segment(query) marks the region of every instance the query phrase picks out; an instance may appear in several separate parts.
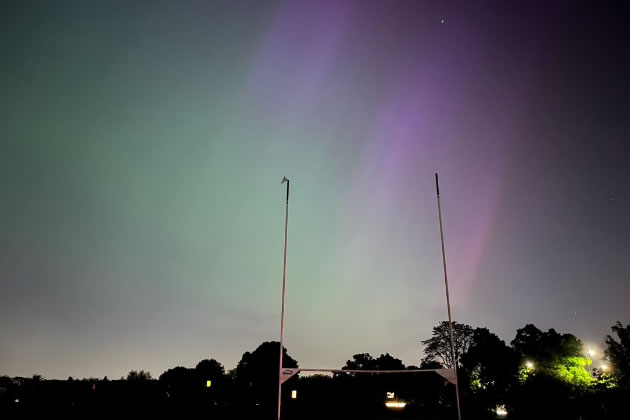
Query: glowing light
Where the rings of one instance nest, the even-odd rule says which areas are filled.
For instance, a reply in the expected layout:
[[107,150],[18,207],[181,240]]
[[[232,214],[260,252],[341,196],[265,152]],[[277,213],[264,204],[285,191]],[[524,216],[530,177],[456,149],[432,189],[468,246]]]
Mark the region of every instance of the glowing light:
[[600,366],[601,370],[606,371],[608,368],[609,367],[605,364],[603,364]]
[[533,369],[534,367],[534,363],[531,361],[526,361],[525,366],[526,364],[527,369]]
[[211,380],[207,380],[206,383],[206,388],[210,388],[212,383]]
[[503,405],[498,405],[495,410],[497,416],[507,416],[507,411]]
[[395,397],[395,393],[393,392],[387,392],[386,395],[388,399],[393,399]]
[[404,402],[388,401],[384,404],[389,408],[404,408],[406,405],[406,403]]
[[596,355],[596,352],[594,350],[590,349],[587,352],[587,356],[590,357],[592,357]]
[[291,398],[293,399],[297,399],[297,390],[292,390],[291,393]]

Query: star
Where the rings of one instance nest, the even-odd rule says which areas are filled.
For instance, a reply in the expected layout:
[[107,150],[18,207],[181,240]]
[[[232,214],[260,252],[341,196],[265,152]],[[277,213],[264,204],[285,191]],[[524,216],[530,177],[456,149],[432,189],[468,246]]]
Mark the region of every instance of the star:
[[445,20],[443,19],[441,19],[441,23],[445,23]]

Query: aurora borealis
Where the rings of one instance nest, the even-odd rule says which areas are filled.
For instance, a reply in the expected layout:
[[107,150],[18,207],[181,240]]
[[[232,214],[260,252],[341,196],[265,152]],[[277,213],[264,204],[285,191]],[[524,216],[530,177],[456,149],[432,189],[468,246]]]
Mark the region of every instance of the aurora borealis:
[[285,346],[302,367],[340,368],[355,352],[389,353],[409,364],[419,364],[421,341],[446,314],[433,174],[439,171],[454,320],[487,327],[508,342],[525,323],[572,333],[596,346],[616,320],[628,321],[630,225],[629,169],[630,47],[628,6],[620,4],[577,5],[570,2],[288,1],[4,2],[0,7],[1,72],[0,177],[0,374],[54,377],[122,376],[132,369],[150,370],[155,376],[176,365],[190,366],[210,356],[232,369],[243,353],[279,336],[285,189],[279,183],[284,175],[291,179]]

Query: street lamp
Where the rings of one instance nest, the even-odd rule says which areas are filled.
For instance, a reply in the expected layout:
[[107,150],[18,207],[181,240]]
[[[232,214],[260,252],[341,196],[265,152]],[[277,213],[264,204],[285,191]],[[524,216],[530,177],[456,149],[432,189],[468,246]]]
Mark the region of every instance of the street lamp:
[[531,361],[526,361],[525,366],[526,364],[526,368],[532,370],[534,367],[534,363]]
[[589,349],[586,353],[586,359],[587,359],[591,362],[586,365],[585,369],[588,373],[589,369],[589,365],[593,366],[592,365],[592,359],[595,354],[595,352],[593,349]]

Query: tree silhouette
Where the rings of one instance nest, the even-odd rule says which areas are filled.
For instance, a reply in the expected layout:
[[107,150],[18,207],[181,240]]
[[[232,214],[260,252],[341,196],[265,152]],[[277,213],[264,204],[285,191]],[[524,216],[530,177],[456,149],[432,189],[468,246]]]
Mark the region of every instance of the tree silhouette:
[[[265,411],[269,411],[276,406],[277,398],[279,371],[279,342],[274,341],[263,343],[252,352],[245,352],[235,369],[234,378],[239,401],[243,404],[262,407]],[[287,349],[283,347],[283,368],[297,368],[299,363],[287,353]],[[298,377],[294,377],[283,388],[284,392],[294,384]]]
[[205,359],[196,364],[195,371],[196,382],[202,387],[203,393],[202,399],[212,407],[221,405],[226,402],[231,389],[228,379],[225,374],[224,366],[214,359]]
[[195,369],[203,382],[206,383],[208,380],[213,381],[220,381],[224,378],[225,373],[223,365],[214,359],[204,359],[197,364]]
[[152,380],[152,376],[150,372],[142,370],[137,371],[133,370],[131,370],[128,374],[126,380],[129,381],[143,381]]
[[[480,419],[496,418],[492,410],[498,405],[505,405],[513,419],[550,418],[618,419],[627,417],[630,359],[630,326],[616,322],[606,340],[605,358],[610,361],[610,370],[585,369],[590,360],[584,356],[581,341],[571,334],[562,334],[553,329],[542,331],[530,323],[518,330],[511,347],[486,328],[477,328],[455,323],[455,336],[458,353],[460,392],[467,418]],[[53,412],[71,409],[97,410],[106,406],[116,410],[133,409],[149,409],[178,416],[202,412],[210,418],[274,418],[276,409],[278,385],[278,342],[264,342],[253,351],[244,353],[236,368],[226,374],[223,365],[214,359],[203,359],[193,368],[177,367],[167,370],[154,382],[150,372],[131,370],[125,380],[108,381],[95,378],[63,381],[45,380],[38,375],[27,378],[0,377],[0,412],[23,407],[45,407]],[[283,418],[317,419],[328,418],[391,418],[394,414],[409,418],[449,418],[455,409],[453,387],[438,374],[399,374],[335,373],[332,377],[320,375],[292,378],[283,385]],[[423,341],[427,348],[427,356],[422,361],[421,368],[449,367],[450,341],[447,322],[441,322],[434,330],[431,339]],[[368,353],[356,353],[345,364],[341,370],[402,370],[414,368],[387,353],[374,357]],[[385,407],[386,394],[391,392],[408,403],[403,413],[393,413]],[[298,368],[297,362],[284,350],[284,368]],[[299,396],[296,400],[289,397],[292,390],[297,390]],[[528,368],[522,363],[529,359],[535,364]]]
[[612,364],[612,376],[617,379],[620,387],[626,389],[630,389],[630,323],[624,327],[619,321],[610,329],[617,335],[618,340],[610,335],[606,335],[606,343],[605,356]]
[[344,370],[376,370],[376,362],[374,358],[368,353],[361,353],[359,354],[355,354],[352,359],[347,361],[345,365],[341,368]]
[[[446,367],[451,368],[455,366],[452,356],[449,325],[448,321],[443,321],[432,329],[432,337],[421,342],[425,346],[423,362],[437,361]],[[459,357],[467,351],[473,340],[473,328],[466,324],[461,324],[453,321],[453,333],[455,352],[455,357],[459,366],[461,362]]]
[[193,370],[181,366],[177,366],[166,371],[159,377],[159,381],[170,385],[188,381],[193,377]]
[[401,360],[396,358],[392,356],[388,353],[382,354],[376,359],[376,365],[378,370],[404,370],[405,366]]
[[468,349],[460,358],[461,368],[459,372],[460,388],[464,395],[464,405],[469,416],[475,418],[483,418],[498,405],[505,405],[509,400],[509,393],[518,385],[517,374],[520,362],[520,355],[497,336],[485,328],[476,328],[473,333],[472,343]]
[[571,334],[560,334],[552,328],[545,332],[540,330],[532,324],[527,324],[524,328],[518,329],[515,337],[511,344],[524,358],[530,358],[535,359],[537,364],[549,366],[560,363],[565,359],[569,357],[579,357],[583,356],[583,347],[581,342],[578,338]]
[[164,372],[158,379],[164,391],[167,401],[171,404],[179,407],[184,406],[192,406],[194,402],[198,399],[203,389],[203,385],[195,370],[187,368],[181,366],[177,366]]
[[585,357],[581,340],[571,334],[560,334],[552,328],[545,333],[531,324],[529,324],[518,330],[515,338],[512,342],[512,346],[520,355],[523,361],[531,362],[535,367],[531,369],[523,367],[520,374],[523,381],[532,375],[546,375],[562,381],[571,385],[584,388],[590,384],[592,379],[590,374],[586,369],[591,362],[589,358]]
[[514,384],[519,366],[520,362],[520,356],[515,350],[505,344],[505,342],[486,328],[476,328],[473,333],[472,343],[468,349],[461,357],[461,362],[463,369],[471,379],[471,386],[486,389],[492,388],[501,391]]
[[[334,374],[333,382],[339,393],[343,395],[343,399],[333,409],[340,417],[359,418],[374,415],[374,410],[382,409],[384,399],[387,392],[395,392],[397,396],[408,387],[408,376],[387,374],[345,373]],[[394,357],[387,353],[374,358],[368,353],[355,354],[342,368],[342,370],[405,370],[405,366],[401,360]]]
[[532,362],[531,368],[524,365],[519,368],[519,387],[512,400],[513,408],[525,418],[539,417],[544,415],[550,418],[577,418],[585,409],[582,403],[585,399],[585,394],[591,382],[591,377],[586,367],[591,361],[584,356],[582,342],[571,334],[561,334],[553,329],[543,332],[530,323],[518,330],[511,344],[518,353],[522,362]]

